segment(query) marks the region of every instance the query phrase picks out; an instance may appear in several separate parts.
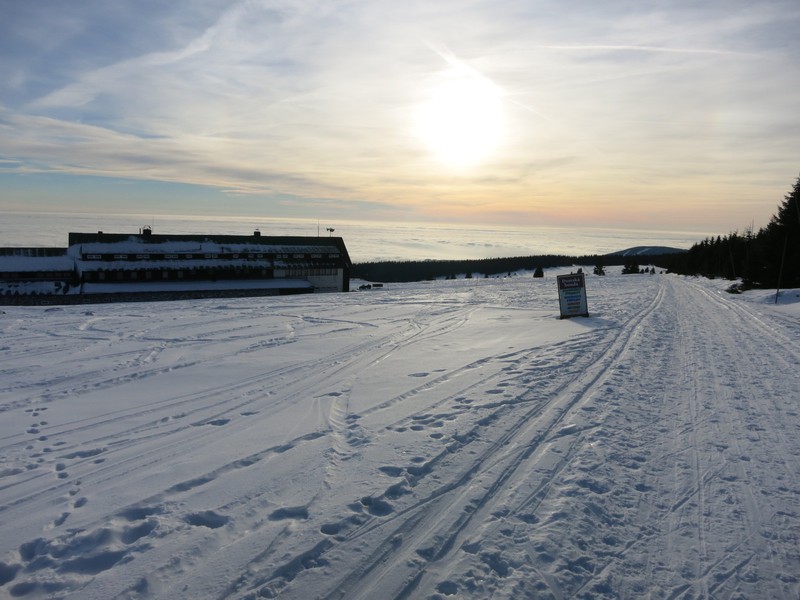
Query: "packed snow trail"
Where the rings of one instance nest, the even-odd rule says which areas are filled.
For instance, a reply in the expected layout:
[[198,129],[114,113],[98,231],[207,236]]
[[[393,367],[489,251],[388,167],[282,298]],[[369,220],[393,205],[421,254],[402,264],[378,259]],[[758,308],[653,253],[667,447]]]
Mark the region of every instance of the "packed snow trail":
[[775,308],[752,296],[729,296],[711,282],[664,276],[610,276],[588,278],[590,319],[558,320],[555,282],[522,278],[410,284],[369,294],[42,309],[12,308],[2,318],[4,362],[0,369],[0,596],[35,598],[435,598],[800,598],[800,440],[800,316],[794,303]]
[[[535,402],[546,390],[525,391],[513,401],[514,411],[481,420],[468,441],[451,445],[436,472],[451,475],[428,494],[416,493],[408,509],[338,540],[343,548],[364,544],[373,527],[387,529],[355,569],[337,582],[326,598],[372,598],[379,589],[386,598],[428,597],[449,592],[478,597],[697,597],[798,597],[798,526],[792,506],[797,497],[798,447],[795,441],[798,351],[791,332],[775,334],[749,310],[683,281],[664,278],[651,303],[620,328],[598,356],[582,364],[574,378],[558,381],[545,404]],[[785,547],[776,552],[774,537],[784,538]],[[784,414],[795,417],[791,426],[781,422]]]

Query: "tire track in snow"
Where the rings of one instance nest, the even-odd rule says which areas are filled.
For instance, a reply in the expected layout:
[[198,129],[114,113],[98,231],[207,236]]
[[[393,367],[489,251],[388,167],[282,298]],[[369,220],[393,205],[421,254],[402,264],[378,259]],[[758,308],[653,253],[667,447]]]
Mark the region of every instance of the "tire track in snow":
[[[697,293],[701,294],[711,303],[717,306],[720,311],[731,312],[734,318],[744,320],[749,327],[755,328],[761,331],[765,340],[769,340],[769,345],[772,349],[773,358],[784,364],[789,372],[800,362],[800,324],[777,313],[772,313],[768,321],[759,309],[759,305],[737,301],[733,298],[726,298],[721,291],[716,293],[688,279],[686,283]],[[776,345],[781,352],[776,352]]]
[[[364,439],[357,421],[363,416],[374,411],[369,409],[359,414],[351,414],[347,405],[351,388],[362,373],[402,349],[452,333],[469,322],[470,316],[479,309],[469,304],[454,303],[441,307],[426,303],[410,317],[405,316],[398,320],[400,327],[392,334],[371,342],[369,352],[349,353],[349,359],[342,364],[337,361],[336,377],[340,381],[337,391],[326,394],[331,400],[327,418],[331,443],[327,453],[329,460],[326,468],[327,474],[322,487],[328,487],[334,484],[338,477],[338,468],[341,463],[352,458],[368,440]],[[253,578],[243,575],[237,581],[236,590],[246,585],[257,587],[274,581],[278,586],[288,577],[293,578],[297,571],[297,559],[267,577],[260,576]],[[302,554],[304,563],[313,563],[318,552],[313,549]],[[262,552],[253,562],[262,563],[269,558],[269,552]],[[380,511],[377,504],[369,507],[370,511]],[[346,518],[349,526],[359,519]],[[331,544],[327,542],[319,547],[327,550]]]
[[[291,393],[285,393],[289,384],[272,388],[269,392],[282,396],[281,401],[270,403],[268,412],[275,413],[283,406],[308,396],[309,392],[319,388],[319,380],[326,378],[329,369],[338,372],[344,368],[343,360],[359,362],[365,354],[370,361],[375,348],[386,341],[382,338],[355,344],[332,354],[264,373],[233,383],[227,382],[216,387],[146,404],[142,408],[132,411],[111,411],[112,417],[67,423],[53,431],[49,437],[70,436],[83,431],[93,431],[103,425],[132,421],[137,424],[132,427],[114,430],[101,436],[82,440],[79,446],[65,444],[52,454],[57,457],[72,453],[79,457],[88,452],[92,456],[71,466],[95,463],[98,448],[103,454],[103,464],[93,467],[91,472],[83,474],[83,479],[96,485],[122,477],[126,471],[130,472],[160,464],[168,464],[170,460],[188,452],[187,441],[181,434],[200,424],[250,407],[260,399],[262,393],[252,394],[255,398],[238,400],[253,390],[261,391],[259,387],[262,383],[286,379],[293,381]],[[71,482],[60,481],[55,485],[37,489],[19,497],[11,498],[0,507],[0,513],[16,506],[22,505],[42,494],[70,488]],[[189,405],[193,410],[182,413],[177,424],[165,428],[161,417],[142,424],[136,420],[151,413],[161,414],[165,406],[173,412]],[[0,490],[24,485],[48,476],[48,471],[30,471],[28,477],[18,477]],[[129,459],[117,457],[132,446],[144,448]],[[191,422],[192,415],[202,411],[204,415],[201,421]],[[295,376],[308,371],[315,374],[313,378]],[[206,411],[215,407],[225,407],[209,416]],[[285,439],[290,439],[293,431],[287,431]],[[158,442],[159,439],[174,439],[169,442]],[[202,402],[206,400],[211,400],[210,405]]]
[[[629,574],[644,562],[649,589],[671,590],[669,598],[750,596],[795,597],[791,575],[786,581],[759,578],[757,573],[764,572],[764,559],[776,554],[765,549],[761,531],[773,530],[777,519],[786,519],[768,506],[781,485],[768,479],[752,460],[762,456],[780,456],[793,445],[782,433],[783,427],[774,418],[781,406],[758,415],[742,412],[742,405],[752,393],[755,399],[761,388],[757,371],[753,370],[753,356],[770,355],[769,339],[759,325],[751,322],[747,310],[736,311],[733,316],[720,309],[713,296],[682,281],[668,280],[676,301],[668,303],[680,309],[670,323],[660,318],[654,336],[670,339],[661,332],[677,327],[683,332],[661,367],[653,375],[675,383],[656,410],[663,411],[660,423],[647,432],[651,447],[673,448],[641,463],[646,479],[640,484],[643,498],[655,502],[639,521],[649,523],[638,535],[628,536],[629,542],[578,588],[606,589],[608,581],[616,581],[616,585],[632,585]],[[756,449],[749,438],[753,418],[772,420],[776,440],[758,439],[768,446]],[[663,471],[672,465],[674,473],[671,503],[660,500],[659,484],[668,480]],[[778,458],[779,479],[791,479],[794,468],[783,465],[795,461]],[[784,573],[797,558],[784,558],[765,572]],[[643,389],[658,389],[658,380],[648,376],[643,382]],[[671,557],[684,559],[681,564],[668,563]]]
[[[695,411],[687,411],[686,416],[691,419],[680,434],[685,440],[694,440],[691,444],[671,453],[673,457],[689,454],[691,468],[687,471],[692,474],[694,482],[690,489],[679,485],[675,490],[680,494],[673,503],[663,507],[655,506],[656,516],[660,510],[664,514],[656,523],[656,528],[649,526],[629,538],[622,537],[622,549],[611,554],[612,558],[603,564],[592,566],[587,564],[589,571],[576,571],[577,587],[563,588],[546,573],[538,579],[548,581],[548,591],[556,597],[565,597],[580,593],[596,594],[600,597],[612,597],[604,594],[612,594],[609,582],[620,581],[621,569],[637,570],[635,566],[622,566],[622,560],[627,565],[636,565],[639,552],[645,557],[650,556],[659,548],[663,549],[658,523],[668,524],[666,534],[679,536],[674,539],[680,544],[684,543],[686,532],[695,531],[696,539],[700,539],[696,529],[702,529],[705,546],[705,556],[704,565],[696,571],[694,576],[689,577],[689,583],[681,584],[674,583],[671,597],[679,598],[706,590],[708,595],[714,594],[728,597],[731,592],[730,586],[753,585],[757,580],[758,564],[752,553],[747,551],[750,544],[763,547],[763,542],[759,541],[759,531],[773,529],[776,519],[787,520],[782,514],[762,515],[763,509],[755,498],[760,493],[749,485],[741,485],[737,480],[758,481],[758,477],[746,471],[739,478],[730,475],[731,463],[719,465],[704,458],[709,456],[708,445],[723,442],[716,434],[729,430],[733,432],[734,442],[738,443],[741,433],[748,430],[746,421],[738,421],[721,432],[715,422],[719,419],[703,401],[710,396],[698,384],[708,381],[723,382],[732,374],[727,370],[739,365],[752,363],[749,359],[764,352],[765,336],[756,334],[751,338],[749,332],[746,344],[742,344],[735,332],[747,332],[747,323],[742,323],[741,327],[726,321],[719,321],[713,303],[709,306],[705,301],[693,296],[685,297],[681,291],[683,282],[673,282],[667,278],[666,283],[672,303],[681,310],[691,310],[691,319],[701,327],[705,324],[724,326],[731,332],[729,344],[724,342],[721,348],[710,347],[698,350],[693,359],[686,347],[692,339],[702,339],[705,332],[701,329],[687,338],[682,339],[669,333],[674,326],[675,321],[668,321],[668,315],[654,314],[655,319],[650,319],[640,327],[645,342],[644,347],[652,346],[653,352],[658,352],[660,344],[648,338],[662,336],[677,343],[676,349],[683,352],[682,357],[683,371],[679,368],[664,373],[667,379],[664,385],[654,379],[658,374],[644,378],[644,387],[658,390],[662,387],[666,399],[675,394],[686,399],[695,398]],[[396,556],[400,552],[394,546],[408,546],[408,538],[402,526],[391,531],[387,538],[395,543],[384,542],[377,554],[378,558],[353,576],[354,581],[363,576],[369,583],[353,584],[354,597],[358,597],[358,589],[368,596],[370,584],[376,590],[383,584],[396,583],[397,578],[392,571],[400,561]],[[721,498],[728,503],[730,496],[729,492],[737,490],[740,496],[745,517],[757,524],[752,528],[748,527],[745,539],[737,546],[727,546],[722,554],[718,537],[720,533],[716,532],[720,509],[724,504],[720,504]],[[463,543],[459,546],[458,539],[447,542],[440,535],[440,548],[447,549],[438,561],[430,559],[436,556],[436,546],[427,547],[423,557],[427,562],[416,571],[416,576],[407,576],[404,590],[408,597],[433,591],[434,574],[448,559],[448,552],[457,547],[466,547]],[[585,454],[585,448],[573,443],[565,452],[564,460],[552,469],[553,475],[544,481],[551,486],[557,476],[568,469],[575,471],[570,462],[577,453]],[[789,591],[797,582],[789,575],[780,575],[777,586],[772,588],[776,597],[792,598],[795,594]],[[672,439],[669,428],[663,426],[672,422],[675,418],[666,414],[663,418],[648,419],[649,424],[661,439]],[[669,526],[669,515],[687,514],[684,509],[691,502],[691,512],[703,519],[699,528],[692,527],[690,522],[680,517]],[[753,448],[748,452],[734,445],[736,457],[742,457],[741,461],[733,460],[734,469],[748,469],[751,463],[748,455],[753,453]],[[657,588],[668,589],[670,580],[664,580],[664,570],[657,570],[646,581]],[[779,457],[782,448],[792,448],[791,440],[785,440],[776,421],[778,442],[771,444],[775,449],[770,453]],[[634,354],[640,351],[628,343],[627,350],[619,355],[619,364],[629,358],[641,365],[643,361]],[[713,387],[711,397],[727,402],[729,391],[724,382],[722,387]],[[793,559],[787,557],[776,562],[775,573],[786,573]],[[650,497],[652,486],[645,483],[636,483],[635,488],[639,494]],[[365,529],[386,526],[379,522],[376,526],[374,518],[361,527],[365,538],[369,532]],[[540,487],[532,496],[531,501],[537,504],[547,494]],[[503,527],[508,518],[502,517],[497,526],[485,529],[487,536],[491,538],[491,531]],[[491,565],[505,571],[503,560],[489,556],[487,560],[498,561]],[[709,545],[706,530],[715,534],[713,550]],[[781,468],[787,481],[791,479],[793,468]],[[644,454],[640,466],[648,468],[651,460]],[[421,558],[411,553],[405,555],[410,561],[418,563]],[[457,577],[444,589],[451,591],[458,588],[453,581],[460,581]],[[715,330],[708,337],[712,339],[726,339]],[[673,551],[672,556],[691,556],[690,552]],[[716,411],[724,417],[734,413],[731,409]],[[703,313],[694,314],[696,305],[704,305]],[[524,574],[526,565],[515,565],[508,570],[517,568]],[[426,529],[431,523],[413,525],[417,529]],[[654,336],[648,336],[646,330],[655,326]],[[434,472],[441,473],[444,465],[437,465]],[[386,581],[380,581],[376,572],[381,572]],[[719,364],[727,367],[721,372],[716,371]],[[338,592],[328,594],[329,598],[339,597]],[[647,372],[640,367],[632,370],[641,373]],[[758,560],[764,560],[765,553],[761,552]],[[474,523],[478,516],[468,516]],[[771,413],[764,418],[770,419],[776,413]],[[796,355],[796,350],[789,348],[793,351],[788,356]],[[521,514],[518,507],[512,514]],[[730,350],[736,350],[736,355],[730,355]],[[628,593],[634,593],[634,588],[628,588]],[[607,510],[612,510],[613,503],[608,505]],[[716,452],[724,451],[724,444]],[[780,484],[773,484],[780,492]],[[657,581],[663,581],[665,586],[660,586]],[[619,543],[610,538],[614,546]],[[613,532],[613,522],[608,525]],[[707,358],[714,358],[710,365]],[[790,455],[787,462],[794,462]],[[672,572],[677,574],[681,571],[677,569]],[[627,586],[623,576],[622,584]],[[590,480],[585,484],[580,485],[591,485]],[[592,505],[587,499],[587,507]],[[673,373],[677,378],[670,379]],[[619,499],[626,498],[624,493]],[[728,494],[725,498],[719,494]],[[709,515],[715,518],[709,521]],[[508,577],[504,574],[496,577]],[[790,384],[786,389],[793,389]],[[723,409],[726,404],[719,404]],[[728,535],[727,528],[723,535]],[[535,593],[543,593],[541,589]],[[657,481],[664,477],[658,476]],[[710,371],[704,371],[710,366]],[[623,586],[622,593],[626,593]]]
[[[319,381],[325,379],[329,372],[338,372],[343,366],[342,361],[361,360],[363,356],[372,357],[373,350],[387,341],[385,337],[358,342],[313,360],[266,372],[231,385],[226,383],[199,393],[193,393],[148,404],[141,410],[118,412],[108,419],[73,422],[79,426],[65,429],[61,427],[50,437],[67,436],[74,437],[75,432],[94,431],[99,424],[110,425],[131,421],[137,423],[134,427],[116,431],[81,442],[77,450],[70,445],[56,445],[59,457],[65,454],[75,454],[79,460],[70,462],[70,469],[80,469],[84,483],[96,486],[125,477],[125,473],[135,473],[144,469],[159,469],[159,465],[167,464],[190,451],[186,437],[179,435],[202,422],[186,423],[192,415],[216,406],[223,407],[218,416],[248,407],[262,395],[257,393],[255,399],[236,402],[237,398],[251,394],[265,381],[274,382],[284,378],[298,383],[290,393],[286,392],[287,386],[272,387],[270,393],[283,395],[281,403],[271,402],[268,408],[273,412],[297,399],[302,399],[319,387]],[[54,485],[47,485],[49,472],[40,469],[27,478],[16,477],[6,487],[27,486],[40,478],[45,485],[16,498],[7,494],[7,502],[0,508],[0,512],[16,507],[25,506],[41,497],[48,497],[70,490],[70,495],[75,488],[73,481],[60,480]],[[194,409],[181,415],[177,425],[165,428],[161,417],[142,424],[140,418],[151,413],[161,415],[165,407],[174,411],[185,405]],[[101,459],[88,458],[81,460],[86,448],[99,449],[103,454]],[[253,456],[231,462],[232,468],[254,462]],[[224,466],[208,475],[207,480],[214,480],[219,473],[230,470]],[[285,434],[286,443],[280,445],[288,449],[295,445],[290,439],[291,431]],[[310,437],[304,434],[299,440],[316,439],[321,433],[311,432]],[[298,376],[308,370],[316,375],[311,378]],[[124,451],[130,448],[142,448],[134,455]],[[203,422],[215,420],[206,413]],[[214,400],[211,404],[204,403],[205,399]],[[158,441],[162,438],[174,441]]]
[[[459,304],[440,307],[426,304],[409,318],[404,318],[401,322],[405,323],[401,331],[373,346],[366,361],[352,361],[337,370],[337,376],[342,380],[339,391],[328,393],[332,400],[327,420],[332,438],[332,446],[328,454],[331,458],[328,468],[328,480],[333,481],[338,477],[337,470],[342,460],[351,458],[368,441],[364,437],[363,430],[357,421],[366,416],[384,409],[399,401],[409,398],[444,381],[449,380],[449,375],[444,375],[415,388],[399,397],[392,398],[380,404],[364,410],[357,414],[351,414],[349,408],[349,397],[356,382],[361,374],[383,361],[392,354],[421,342],[438,338],[452,333],[469,322],[471,315],[479,309],[470,305]],[[466,369],[475,368],[469,365]]]
[[[774,472],[777,480],[791,480],[800,467],[796,454],[787,454],[783,451],[796,445],[796,436],[787,436],[781,414],[791,407],[783,399],[793,387],[786,381],[763,380],[758,364],[766,360],[785,365],[788,373],[797,373],[800,361],[797,347],[775,322],[769,323],[754,313],[754,308],[714,294],[695,284],[681,289],[705,296],[706,302],[698,301],[689,295],[682,299],[681,305],[694,307],[693,329],[686,334],[686,362],[689,378],[694,380],[689,398],[695,410],[714,415],[709,425],[703,424],[692,414],[696,430],[692,434],[696,476],[719,459],[705,448],[700,435],[709,436],[709,430],[728,435],[716,442],[724,453],[733,446],[735,461],[723,461],[715,473],[720,477],[707,477],[697,481],[699,531],[721,535],[712,520],[724,505],[709,503],[717,489],[726,490],[726,502],[739,506],[749,544],[714,561],[706,544],[705,558],[689,588],[698,593],[713,594],[730,582],[727,593],[749,583],[733,580],[731,574],[737,574],[752,562],[756,564],[770,554],[764,547],[758,534],[776,517],[770,498],[783,487],[760,472],[767,465],[754,465],[752,458],[759,456],[775,457],[768,469]],[[778,585],[769,592],[771,597],[793,597]],[[712,347],[708,342],[708,338],[723,342]],[[700,376],[697,365],[703,365],[705,376]],[[754,442],[760,448],[754,453]]]
[[[239,382],[233,386],[225,384],[213,389],[206,388],[201,394],[193,393],[183,395],[178,403],[174,397],[148,406],[143,410],[130,411],[99,421],[103,424],[122,422],[152,413],[157,414],[163,405],[173,409],[178,405],[188,403],[195,407],[204,398],[216,400],[212,405],[202,405],[203,410],[216,405],[224,406],[222,414],[248,406],[248,401],[231,406],[231,401],[262,380],[284,378],[296,380],[293,390],[287,393],[286,388],[271,391],[281,395],[281,403],[271,403],[270,409],[274,411],[278,405],[290,404],[297,398],[305,397],[308,391],[319,389],[321,380],[325,380],[330,372],[342,373],[351,370],[359,371],[366,364],[371,364],[382,348],[387,354],[397,349],[398,334],[401,340],[408,335],[416,338],[421,332],[433,335],[429,327],[420,328],[415,326],[400,333],[393,329],[389,334],[346,346],[316,359],[292,366],[279,372],[273,371]],[[176,435],[201,422],[169,428],[168,432],[157,430],[162,420],[157,419],[121,432],[117,431],[92,440],[95,445],[106,441],[113,442],[112,446],[103,449],[105,465],[93,468],[92,472],[83,474],[82,479],[88,484],[96,485],[125,478],[125,471],[151,470],[166,462],[189,451],[185,440]],[[266,458],[260,453],[218,467],[204,475],[198,475],[144,501],[151,504],[167,502],[167,499],[203,486],[232,470],[247,467]],[[301,443],[318,439],[323,433],[318,433],[302,436],[296,442],[265,451],[267,455],[282,453]],[[60,430],[61,435],[97,429],[97,418],[92,422],[75,421],[79,426]],[[130,459],[115,456],[130,447],[145,448]],[[24,504],[39,495],[38,491],[28,496],[19,498],[3,509]],[[458,326],[459,320],[442,327],[440,335]],[[314,373],[313,377],[293,377],[307,371]],[[166,436],[176,438],[171,442],[157,441]],[[59,493],[56,488],[48,488],[47,493]],[[59,452],[67,452],[67,448],[62,447]],[[70,482],[62,482],[62,486],[69,486]],[[86,440],[82,440],[82,447],[86,447]],[[71,467],[77,467],[80,463],[76,462]]]
[[[91,419],[61,423],[59,429],[53,431],[52,435],[69,435],[86,430],[92,430],[117,421],[133,419],[162,411],[166,408],[179,411],[185,406],[195,407],[192,413],[205,412],[214,406],[227,406],[231,397],[239,397],[260,389],[260,384],[286,379],[292,381],[303,372],[329,368],[339,368],[338,362],[343,359],[351,359],[373,351],[376,345],[380,345],[382,340],[368,340],[328,355],[280,368],[269,370],[246,379],[226,382],[199,392],[194,392],[143,403],[135,410],[109,411]],[[213,364],[216,359],[212,356],[206,359],[172,364],[145,371],[84,384],[81,389],[96,392],[147,377],[169,374],[177,369],[197,368]],[[118,438],[122,435],[133,435],[143,430],[149,430],[163,421],[159,418],[129,430],[116,431],[108,436],[85,441],[89,444],[102,444],[107,437]],[[209,419],[220,417],[230,410],[239,410],[258,400],[256,397],[210,416]],[[276,410],[293,400],[293,395],[279,405],[272,404],[271,409]],[[214,404],[197,406],[199,402],[214,398]],[[286,387],[272,386],[270,392],[279,393]],[[88,376],[85,371],[73,379],[80,379]],[[183,414],[182,419],[190,415]]]
[[[592,427],[579,427],[569,422],[590,399],[594,389],[600,386],[615,363],[622,360],[628,351],[632,341],[638,334],[644,321],[659,308],[664,291],[660,288],[652,302],[634,317],[600,352],[600,359],[585,367],[583,373],[567,385],[559,394],[557,401],[548,404],[548,410],[561,404],[551,421],[540,437],[527,444],[519,459],[514,461],[503,475],[506,480],[520,472],[531,473],[543,472],[547,474],[533,491],[509,513],[522,516],[523,521],[529,520],[555,479],[569,465],[576,450],[583,441],[584,433]],[[568,440],[555,464],[543,469],[537,466],[546,456],[548,443],[556,440],[563,442]],[[508,497],[514,489],[504,481],[498,480],[501,485],[492,487],[486,497],[496,503],[501,491]],[[550,591],[561,598],[558,587],[551,587]],[[399,597],[412,593],[413,588],[407,588]],[[458,544],[452,543],[449,549],[455,548]],[[485,516],[487,523],[493,520]],[[421,582],[413,582],[414,588]],[[588,480],[585,485],[593,486]],[[488,525],[489,530],[496,528]],[[523,473],[521,479],[527,479]]]
[[[400,407],[409,422],[425,424],[445,412],[474,417],[472,429],[442,429],[444,449],[432,457],[420,449],[412,466],[400,458],[375,476],[391,478],[364,485],[376,492],[356,512],[343,503],[312,494],[306,505],[277,507],[265,492],[269,484],[246,485],[251,461],[229,462],[187,476],[149,498],[152,505],[130,505],[119,518],[131,518],[124,526],[93,521],[87,533],[108,531],[158,546],[95,583],[94,594],[119,573],[129,576],[144,560],[160,572],[143,585],[120,593],[121,597],[177,595],[196,579],[193,590],[222,598],[266,596],[274,592],[284,598],[335,597],[336,577],[355,577],[369,560],[363,582],[350,582],[354,597],[375,597],[384,586],[399,597],[540,597],[643,597],[638,591],[659,590],[659,597],[690,598],[705,586],[709,597],[755,596],[753,590],[784,598],[797,597],[797,584],[787,579],[795,572],[797,515],[790,514],[796,469],[794,419],[782,425],[780,415],[791,403],[778,394],[798,388],[784,381],[762,381],[769,403],[756,402],[754,386],[735,387],[756,374],[759,357],[737,373],[733,366],[770,351],[751,340],[746,318],[729,324],[743,335],[721,350],[699,345],[682,354],[657,342],[679,318],[658,308],[649,315],[592,387],[571,390],[577,402],[560,415],[542,416],[552,402],[570,403],[563,380],[602,359],[618,331],[594,329],[592,334],[560,345],[572,363],[561,373],[544,361],[539,366],[554,382],[519,369],[521,363],[535,360],[535,349],[487,357],[488,381],[479,382],[463,370],[458,388],[446,373],[427,380]],[[345,444],[349,387],[371,363],[369,351],[356,360],[342,360],[325,372],[331,384],[318,380],[305,390],[313,395],[307,418],[322,423],[325,407],[336,408]],[[703,492],[709,539],[706,565],[700,570],[667,569],[658,556],[665,540],[675,543],[669,555],[691,557],[699,490]],[[221,488],[234,482],[245,484],[236,499],[186,515],[185,502],[196,502],[209,487]],[[576,535],[552,538],[564,547],[564,557],[551,551],[552,564],[541,558],[539,542],[564,530]],[[713,310],[690,316],[704,325],[676,344],[687,343],[718,325]],[[404,437],[398,431],[372,430],[378,452],[384,443]],[[682,482],[668,481],[662,474],[679,460],[685,463]],[[727,504],[746,534],[730,537],[737,531],[719,515]],[[197,535],[197,526],[209,531],[184,550],[174,533]],[[550,431],[518,428],[501,438],[526,415]],[[306,443],[324,451],[326,438],[298,439],[282,456]],[[330,482],[358,471],[344,463],[333,465]],[[182,566],[157,561],[172,549],[187,559]],[[703,296],[680,296],[681,310],[689,311]],[[85,538],[58,537],[71,552]],[[694,382],[697,412],[684,411]],[[304,398],[300,388],[281,388],[294,402]],[[399,335],[375,350],[388,353],[404,337]],[[250,563],[221,555],[223,550],[254,558]],[[514,379],[518,387],[501,388],[503,372]],[[724,448],[717,433],[739,433]],[[408,337],[429,325],[419,322],[403,331]],[[602,458],[617,460],[617,470],[604,470]],[[661,497],[661,482],[672,483],[671,496]],[[595,339],[596,353],[576,356]],[[423,438],[406,433],[406,449]],[[669,301],[681,291],[666,281]],[[486,402],[460,403],[460,396],[479,397]],[[633,587],[637,573],[651,586]],[[492,371],[502,361],[509,361],[508,371]],[[559,351],[551,344],[545,348],[551,359]],[[230,524],[223,526],[228,506],[233,513]],[[224,417],[227,404],[220,404],[214,413]],[[161,506],[164,511],[148,518],[145,513]],[[126,561],[139,551],[138,545],[124,555]],[[600,537],[618,538],[601,547]],[[538,442],[525,461],[515,462]],[[696,370],[694,380],[679,368]],[[523,379],[537,388],[524,392]],[[367,445],[362,465],[370,465]],[[600,484],[610,481],[614,480],[608,492]],[[638,470],[622,471],[623,462]],[[777,584],[769,576],[788,578]],[[413,337],[404,347],[413,352]],[[392,512],[382,512],[381,500]]]
[[[664,290],[660,288],[649,305],[621,328],[598,353],[600,357],[587,365],[576,380],[562,384],[551,401],[515,416],[515,424],[502,423],[498,438],[471,460],[466,470],[448,477],[445,484],[433,489],[426,497],[381,519],[369,518],[357,527],[338,536],[339,543],[324,550],[327,554],[355,544],[365,543],[378,532],[384,541],[357,570],[344,575],[325,598],[358,598],[382,588],[385,597],[408,598],[426,580],[427,570],[459,548],[462,533],[475,518],[487,519],[493,502],[525,466],[525,472],[531,472],[544,453],[544,446],[547,441],[556,438],[573,437],[573,446],[580,440],[580,431],[565,425],[591,394],[591,390],[604,378],[608,369],[624,355],[643,322],[660,305]],[[471,442],[453,447],[448,454],[474,450]],[[487,427],[478,426],[473,439],[491,436]],[[441,473],[446,467],[438,464],[435,473]],[[507,413],[508,406],[497,408],[499,413]],[[406,572],[398,581],[397,568]],[[551,472],[550,479],[557,475],[557,470]],[[485,491],[475,493],[482,486]]]

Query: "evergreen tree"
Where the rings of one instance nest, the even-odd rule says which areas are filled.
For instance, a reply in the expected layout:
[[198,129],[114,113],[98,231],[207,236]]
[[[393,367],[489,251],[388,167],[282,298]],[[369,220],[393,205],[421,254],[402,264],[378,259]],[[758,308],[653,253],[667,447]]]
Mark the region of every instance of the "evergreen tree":
[[776,215],[774,215],[767,226],[759,232],[758,241],[763,253],[763,266],[762,283],[770,287],[796,288],[800,286],[800,178],[799,176],[791,192],[786,195]]
[[640,268],[637,262],[633,262],[623,265],[622,274],[640,274]]
[[800,288],[800,176],[786,196],[767,226],[754,235],[752,228],[746,229],[744,235],[734,232],[725,237],[708,238],[692,246],[688,252],[670,259],[670,270],[683,274],[703,275],[707,277],[742,278],[742,288],[756,287],[767,288],[773,287]]

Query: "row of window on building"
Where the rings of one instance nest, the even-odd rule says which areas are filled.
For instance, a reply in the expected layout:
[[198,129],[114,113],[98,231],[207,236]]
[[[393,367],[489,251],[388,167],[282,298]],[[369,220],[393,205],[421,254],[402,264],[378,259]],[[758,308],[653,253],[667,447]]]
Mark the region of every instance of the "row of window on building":
[[168,254],[153,253],[123,254],[112,254],[82,253],[81,258],[88,261],[133,260],[183,260],[216,259],[228,260],[243,259],[270,259],[274,260],[289,259],[324,259],[336,260],[340,259],[341,254],[299,253],[288,254],[282,253],[199,253],[191,254],[186,253]]
[[[107,270],[87,271],[83,273],[83,281],[91,283],[99,282],[150,281],[166,280],[170,281],[179,280],[249,279],[256,278],[268,279],[274,277],[274,269],[219,268],[217,269],[198,269],[182,270],[176,269],[142,270]],[[333,276],[337,274],[337,268],[303,268],[301,269],[286,269],[281,272],[282,278],[305,278],[315,276]]]

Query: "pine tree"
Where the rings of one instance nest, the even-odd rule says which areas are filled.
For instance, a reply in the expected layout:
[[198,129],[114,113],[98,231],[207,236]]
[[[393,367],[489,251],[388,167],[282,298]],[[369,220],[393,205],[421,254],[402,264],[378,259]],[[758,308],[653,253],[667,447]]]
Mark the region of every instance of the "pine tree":
[[640,274],[640,268],[638,263],[634,261],[625,265],[622,270],[622,274]]
[[760,283],[770,286],[779,286],[785,288],[795,288],[800,287],[800,177],[798,177],[791,192],[786,195],[776,214],[772,218],[767,226],[759,232],[758,243],[762,250],[764,265],[763,279]]

